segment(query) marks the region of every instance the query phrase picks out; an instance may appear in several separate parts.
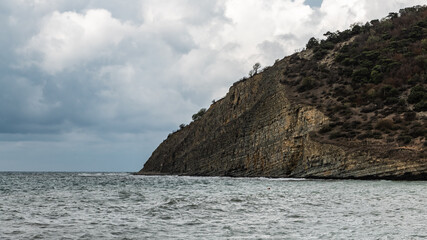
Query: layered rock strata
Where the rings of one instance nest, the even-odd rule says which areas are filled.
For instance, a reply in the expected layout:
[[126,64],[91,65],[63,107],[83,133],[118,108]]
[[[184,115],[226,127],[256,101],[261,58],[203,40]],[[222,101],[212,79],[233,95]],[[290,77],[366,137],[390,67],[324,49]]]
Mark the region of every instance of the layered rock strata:
[[281,83],[283,79],[282,69],[291,61],[289,57],[278,62],[273,66],[249,79],[235,83],[224,98],[212,104],[203,117],[169,136],[153,153],[138,174],[167,174],[213,176],[243,176],[325,178],[400,179],[427,179],[427,160],[415,156],[417,152],[409,148],[394,148],[380,157],[376,153],[382,149],[381,145],[376,146],[374,141],[364,141],[342,144],[319,140],[314,134],[329,121],[328,117],[315,107],[307,104],[296,103],[287,93],[287,86]]

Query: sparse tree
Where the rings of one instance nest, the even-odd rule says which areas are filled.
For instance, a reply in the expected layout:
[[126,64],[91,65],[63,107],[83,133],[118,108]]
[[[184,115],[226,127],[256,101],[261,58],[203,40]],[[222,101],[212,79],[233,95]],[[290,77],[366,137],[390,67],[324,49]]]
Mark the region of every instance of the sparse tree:
[[193,122],[194,121],[199,120],[206,112],[206,110],[207,109],[204,108],[200,109],[198,113],[192,115]]
[[261,64],[257,62],[258,63],[255,63],[253,67],[254,74],[255,76],[258,72],[258,68],[259,70],[261,68]]
[[398,17],[399,15],[399,14],[394,12],[390,12],[387,17],[387,18],[392,19],[394,19]]
[[262,68],[261,67],[261,64],[259,63],[255,63],[252,70],[249,71],[249,77],[251,77],[257,74],[258,73],[258,69]]
[[317,39],[313,37],[312,38],[311,37],[306,45],[306,48],[309,49],[311,49],[319,45],[319,43]]
[[250,70],[248,74],[249,74],[249,77],[252,77],[254,75],[254,71],[252,70]]

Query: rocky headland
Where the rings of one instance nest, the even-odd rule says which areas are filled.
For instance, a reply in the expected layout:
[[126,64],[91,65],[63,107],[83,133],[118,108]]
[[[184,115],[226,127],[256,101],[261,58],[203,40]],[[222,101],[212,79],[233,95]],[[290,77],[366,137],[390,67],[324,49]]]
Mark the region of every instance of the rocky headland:
[[380,20],[374,20],[363,25],[355,25],[349,30],[325,34],[326,40],[310,39],[305,50],[276,61],[274,65],[259,72],[253,71],[250,77],[242,79],[232,85],[225,97],[215,102],[190,124],[171,134],[160,145],[137,174],[170,174],[203,176],[286,177],[355,179],[388,179],[427,180],[427,22],[427,7],[419,6],[403,9]]

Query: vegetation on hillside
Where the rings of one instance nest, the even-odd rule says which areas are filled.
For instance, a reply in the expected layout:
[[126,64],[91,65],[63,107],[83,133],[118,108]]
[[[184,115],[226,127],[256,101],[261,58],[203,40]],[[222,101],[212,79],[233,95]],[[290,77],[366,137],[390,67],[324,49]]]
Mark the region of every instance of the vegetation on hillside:
[[320,41],[314,38],[310,39],[306,46],[306,51],[292,55],[284,72],[282,83],[288,85],[289,93],[295,101],[313,105],[319,108],[330,118],[331,122],[316,134],[320,137],[334,141],[375,139],[379,142],[397,146],[411,145],[426,148],[427,131],[427,6],[417,6],[403,9],[396,13],[391,13],[382,20],[374,20],[362,25],[355,24],[349,29],[342,32],[326,33],[326,39]]
[[[419,150],[419,158],[426,159],[427,134],[427,6],[416,6],[403,9],[396,13],[391,13],[386,17],[380,20],[373,20],[364,24],[353,24],[349,30],[324,33],[326,39],[322,40],[311,38],[306,45],[306,50],[286,58],[281,83],[287,85],[287,94],[292,101],[314,106],[326,114],[330,118],[330,123],[312,135],[319,140],[344,145],[357,143],[368,144],[377,143],[382,146],[410,148]],[[257,62],[249,73],[249,77],[274,68],[268,67],[260,71],[261,65]],[[193,121],[199,120],[206,112],[204,108],[192,116]],[[179,131],[188,125],[181,124]],[[248,79],[244,77],[235,84]]]

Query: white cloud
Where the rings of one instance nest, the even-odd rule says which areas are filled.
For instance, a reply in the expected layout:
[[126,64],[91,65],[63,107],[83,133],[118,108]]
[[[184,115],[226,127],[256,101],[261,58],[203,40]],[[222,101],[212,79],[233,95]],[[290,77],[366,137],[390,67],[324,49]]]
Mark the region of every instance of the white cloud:
[[79,14],[75,12],[67,12],[61,13],[56,11],[46,17],[42,21],[42,26],[39,33],[31,38],[27,45],[19,51],[28,54],[37,54],[41,55],[41,62],[35,62],[45,71],[52,74],[62,71],[62,70],[77,67],[85,67],[84,64],[93,59],[106,58],[114,58],[109,50],[110,49],[118,46],[122,39],[132,34],[135,27],[127,23],[122,23],[116,19],[112,18],[110,12],[102,9],[89,10],[84,14]]
[[[135,138],[145,142],[135,144],[154,146],[148,137],[141,137],[149,131],[151,135],[162,134],[157,140],[164,138],[166,132],[177,129],[178,124],[190,121],[192,114],[202,107],[207,107],[213,99],[218,99],[226,93],[230,85],[248,73],[254,63],[259,62],[264,66],[270,65],[277,59],[293,53],[297,49],[303,48],[310,37],[320,37],[327,31],[344,30],[355,22],[365,22],[372,19],[385,17],[389,12],[417,4],[425,4],[425,0],[400,0],[356,1],[324,0],[320,7],[312,8],[305,4],[303,0],[132,0],[125,4],[110,0],[32,0],[0,2],[0,25],[9,38],[0,38],[0,45],[4,51],[0,52],[0,91],[2,98],[0,106],[4,114],[0,117],[0,133],[21,134],[20,140],[32,134],[46,133],[55,136],[78,132],[83,139],[92,136],[90,141],[98,141],[97,136],[108,133],[123,136],[130,134],[142,135]],[[70,138],[58,138],[64,142],[71,142]],[[110,143],[118,141],[115,137]]]
[[283,41],[282,35],[293,34],[296,36],[304,36],[308,30],[306,23],[313,11],[309,6],[303,4],[304,1],[283,1],[277,0],[265,2],[261,1],[244,1],[231,0],[226,2],[226,16],[233,22],[227,26],[222,34],[223,38],[240,45],[233,54],[239,58],[249,60],[247,66],[255,62],[260,61],[266,64],[270,64],[275,60],[270,58],[278,56],[269,56],[256,47],[267,40],[268,41],[276,44],[276,47],[281,45],[285,53],[292,52],[295,48],[295,44]]
[[[272,64],[275,59],[283,57],[302,47],[311,36],[320,37],[325,31],[343,30],[352,23],[381,17],[402,7],[423,2],[415,0],[409,2],[400,0],[379,2],[324,0],[320,8],[312,8],[304,4],[304,0],[239,1],[235,0],[201,1],[181,0],[177,1],[147,0],[135,5],[140,15],[132,20],[118,19],[111,14],[113,3],[92,2],[90,6],[97,9],[88,9],[82,0],[80,11],[52,11],[48,13],[50,1],[32,1],[34,8],[43,9],[43,17],[39,17],[38,30],[19,51],[22,62],[27,63],[24,67],[35,65],[43,72],[55,76],[45,79],[43,84],[35,84],[34,90],[42,100],[37,109],[49,109],[48,113],[57,116],[63,114],[67,121],[95,122],[104,119],[106,125],[119,126],[123,118],[136,119],[148,127],[161,124],[172,124],[175,120],[183,121],[201,106],[206,106],[213,98],[217,99],[225,94],[229,86],[247,73],[255,62],[260,62],[264,66]],[[57,106],[74,111],[82,107],[79,117],[73,117],[71,113],[60,112]],[[72,87],[72,98],[68,96]],[[10,16],[16,19],[20,16]]]
[[319,10],[322,16],[317,27],[315,32],[318,37],[320,33],[328,31],[343,30],[347,29],[352,24],[358,22],[364,23],[373,19],[380,19],[387,16],[388,12],[398,12],[399,9],[416,5],[421,5],[426,4],[425,0],[379,0],[375,1],[367,0],[349,0],[345,1],[339,0],[324,0]]

